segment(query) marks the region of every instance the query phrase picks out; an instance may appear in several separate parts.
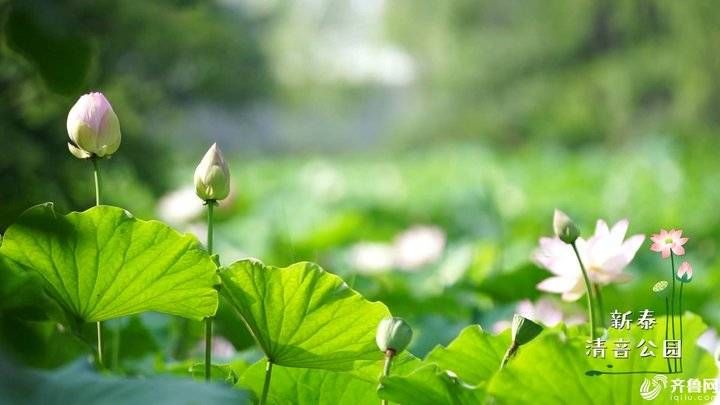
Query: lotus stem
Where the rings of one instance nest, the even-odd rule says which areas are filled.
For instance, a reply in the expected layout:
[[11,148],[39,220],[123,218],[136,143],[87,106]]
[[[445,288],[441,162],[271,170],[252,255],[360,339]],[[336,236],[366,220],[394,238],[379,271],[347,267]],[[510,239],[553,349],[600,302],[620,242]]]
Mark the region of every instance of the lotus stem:
[[[98,157],[94,156],[89,159],[92,161],[94,174],[95,194],[96,206],[99,206],[101,203],[100,194],[101,196],[101,179],[98,161]],[[96,324],[97,334],[97,358],[98,364],[101,368],[104,367],[103,362],[103,354],[102,331],[102,325],[99,320]]]
[[267,398],[269,391],[270,384],[272,372],[272,368],[273,362],[268,359],[266,366],[265,376],[261,398],[259,404],[264,405],[267,403]]
[[581,269],[581,270],[585,284],[587,296],[587,303],[591,333],[591,340],[595,340],[595,320],[592,295],[592,291],[591,284],[589,279],[585,268],[583,264],[576,246],[576,243],[573,241],[571,245],[574,251]]
[[[394,349],[389,349],[385,351],[385,360],[384,364],[382,377],[386,377],[390,375],[390,372],[392,364],[393,359],[396,353]],[[381,400],[381,405],[388,405],[388,400],[384,399]]]
[[[205,320],[205,380],[210,382],[211,376],[212,352],[212,333],[213,323],[212,317],[207,317]],[[213,212],[215,201],[209,199],[206,203],[208,209],[207,222],[208,220],[207,231],[207,249],[209,254],[212,255],[213,251]]]

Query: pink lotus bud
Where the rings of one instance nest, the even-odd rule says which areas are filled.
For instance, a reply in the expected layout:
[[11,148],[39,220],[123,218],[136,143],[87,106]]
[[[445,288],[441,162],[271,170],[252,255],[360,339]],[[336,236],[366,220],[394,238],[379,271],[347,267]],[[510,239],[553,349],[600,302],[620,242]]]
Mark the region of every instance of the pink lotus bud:
[[102,157],[111,155],[118,149],[121,142],[121,135],[119,121],[110,104],[103,94],[98,92],[93,92],[80,97],[68,114],[67,123],[67,129],[71,141],[68,145],[70,152],[78,158]]
[[224,199],[228,196],[230,189],[230,176],[229,169],[217,144],[213,144],[206,153],[196,169],[194,175],[194,180],[197,196],[206,201],[215,201]]
[[677,278],[682,282],[690,282],[693,276],[693,271],[691,265],[686,261],[685,261],[681,263],[682,264],[678,267],[677,274]]

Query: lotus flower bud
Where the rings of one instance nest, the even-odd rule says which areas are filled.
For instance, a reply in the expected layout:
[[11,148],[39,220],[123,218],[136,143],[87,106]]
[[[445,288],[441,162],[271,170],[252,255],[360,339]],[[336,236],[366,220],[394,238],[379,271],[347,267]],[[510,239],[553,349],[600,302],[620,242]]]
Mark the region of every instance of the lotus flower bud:
[[213,144],[209,149],[197,167],[194,174],[194,181],[198,197],[206,201],[215,201],[224,199],[228,196],[230,189],[230,175],[228,166],[217,144]]
[[411,328],[402,318],[394,317],[389,317],[384,319],[379,323],[376,335],[376,342],[380,350],[384,353],[391,349],[396,354],[401,352],[407,348],[412,338],[413,333]]
[[71,153],[78,158],[102,157],[111,155],[119,148],[121,141],[121,133],[118,119],[110,104],[103,94],[98,92],[93,92],[80,97],[68,114],[67,121],[67,128],[70,140],[68,147]]
[[520,346],[529,342],[537,336],[542,331],[542,327],[536,323],[516,313],[513,318],[511,330],[512,341],[514,345]]
[[577,227],[570,217],[563,212],[556,209],[554,213],[553,225],[555,234],[559,238],[564,242],[570,244],[574,243],[579,236],[579,231]]
[[690,264],[685,260],[679,267],[677,271],[677,279],[682,282],[686,283],[690,282],[693,276],[693,270]]

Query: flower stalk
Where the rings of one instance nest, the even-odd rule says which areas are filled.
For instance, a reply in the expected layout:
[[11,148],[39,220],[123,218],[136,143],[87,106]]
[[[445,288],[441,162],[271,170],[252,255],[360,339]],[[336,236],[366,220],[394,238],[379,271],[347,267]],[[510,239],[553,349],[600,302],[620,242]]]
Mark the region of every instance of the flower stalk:
[[[208,252],[212,257],[213,251],[213,238],[214,234],[213,223],[213,219],[214,207],[219,203],[217,202],[224,199],[229,195],[230,185],[230,174],[228,165],[223,156],[217,144],[213,144],[205,154],[196,168],[194,174],[193,178],[197,196],[202,199],[207,207],[207,248]],[[208,382],[211,377],[212,351],[212,340],[213,318],[209,317],[205,319],[205,378]]]
[[[93,92],[81,96],[72,107],[68,114],[66,125],[69,138],[68,147],[69,152],[78,159],[88,160],[92,161],[95,187],[95,205],[99,206],[101,202],[101,179],[99,165],[99,159],[110,156],[118,150],[122,137],[118,118],[106,97],[101,92]],[[97,364],[103,369],[103,352],[102,325],[99,320],[96,324],[97,334]]]
[[[395,356],[395,350],[391,349],[387,349],[385,352],[385,358],[383,370],[382,377],[386,377],[390,375],[390,372],[392,364],[393,359]],[[382,398],[381,403],[383,405],[387,405],[389,404],[388,400]]]
[[273,362],[268,359],[266,366],[265,375],[262,392],[259,404],[264,405],[267,403],[267,398],[269,391],[270,384],[272,371]]
[[584,265],[582,261],[575,242],[574,240],[571,244],[581,269],[582,274],[586,289],[587,299],[587,304],[590,328],[591,340],[595,340],[596,332],[595,313],[594,309],[591,284]]
[[685,284],[690,282],[693,276],[693,271],[691,265],[686,261],[681,263],[678,269],[677,278],[680,282],[679,295],[678,306],[679,304],[679,321],[680,341],[679,372],[683,372],[683,360],[682,356],[683,344],[682,345],[683,337],[683,289]]
[[[671,321],[671,332],[672,340],[676,340],[675,321],[675,294],[676,282],[675,278],[674,253],[672,252],[670,253],[671,273],[671,277],[672,281],[671,288],[671,299],[670,303]],[[677,372],[677,359],[673,359],[673,364],[674,372]]]
[[[210,382],[211,376],[212,352],[212,337],[213,321],[212,317],[207,317],[205,320],[205,380]],[[213,200],[209,200],[205,202],[208,208],[207,213],[207,246],[208,252],[211,256],[213,252],[213,217],[214,207],[217,203]]]
[[[90,158],[93,165],[94,180],[95,188],[95,194],[96,206],[99,206],[101,203],[101,179],[98,158],[94,156]],[[104,368],[103,357],[102,325],[100,321],[96,321],[97,345],[97,361],[100,368]]]

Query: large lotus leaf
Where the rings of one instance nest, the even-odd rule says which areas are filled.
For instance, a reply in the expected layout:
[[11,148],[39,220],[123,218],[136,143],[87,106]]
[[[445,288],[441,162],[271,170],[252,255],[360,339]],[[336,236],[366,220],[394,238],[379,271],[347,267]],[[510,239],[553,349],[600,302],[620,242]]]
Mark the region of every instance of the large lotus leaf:
[[[376,391],[378,386],[378,381],[371,382],[360,379],[350,373],[316,369],[285,367],[274,365],[272,370],[270,386],[268,396],[268,404],[295,404],[299,405],[332,404],[343,405],[378,404],[380,401]],[[238,386],[251,389],[260,398],[265,376],[266,360],[261,360],[247,369],[240,379]]]
[[[649,403],[640,396],[641,385],[647,380],[646,388],[650,391],[657,385],[661,386],[658,396],[650,403],[679,403],[671,397],[673,380],[679,379],[686,384],[688,379],[714,379],[718,372],[712,356],[697,346],[696,341],[706,327],[698,316],[687,312],[684,317],[683,354],[683,373],[668,374],[667,360],[662,357],[662,343],[664,339],[666,318],[658,316],[655,328],[645,331],[635,325],[631,330],[611,329],[607,341],[606,359],[596,359],[586,355],[586,337],[576,336],[558,331],[544,334],[523,347],[501,372],[497,373],[489,383],[487,392],[501,404],[531,403],[536,404],[618,404]],[[628,359],[616,359],[613,352],[614,342],[618,339],[629,339],[631,349]],[[652,350],[657,357],[640,357],[641,349],[635,347],[643,340],[653,342],[658,348]],[[694,401],[683,398],[683,403]],[[663,386],[664,379],[667,385]]]
[[47,291],[71,316],[82,321],[101,321],[146,311],[156,311],[200,320],[215,313],[218,303],[216,266],[193,236],[180,234],[161,222],[139,220],[123,209],[109,206],[94,207],[86,211],[60,215],[55,212],[52,203],[32,207],[21,215],[17,222],[7,229],[0,252],[12,266],[36,272],[44,279]]
[[485,397],[485,390],[483,384],[473,386],[464,382],[451,372],[442,370],[435,364],[427,364],[407,375],[392,375],[382,379],[382,383],[378,390],[379,397],[401,404],[425,405],[448,404],[482,404]]
[[510,344],[510,335],[508,330],[499,335],[488,334],[478,325],[472,325],[465,328],[447,347],[437,346],[426,357],[426,362],[437,364],[439,368],[451,371],[467,383],[476,384],[489,380],[499,368],[503,357]]
[[369,302],[345,284],[342,279],[325,271],[315,264],[303,262],[284,268],[267,266],[255,260],[244,260],[235,263],[220,273],[223,283],[222,293],[233,306],[247,326],[270,361],[281,366],[338,370],[350,370],[356,365],[372,361],[382,361],[382,355],[375,343],[375,333],[380,320],[390,315],[388,309],[381,303]]
[[163,405],[198,404],[251,404],[248,392],[217,384],[210,384],[172,377],[123,378],[102,376],[85,368],[82,364],[76,363],[59,370],[43,371],[17,368],[0,359],[0,403],[5,404],[44,405],[63,405],[67,404],[82,405],[146,404]]

